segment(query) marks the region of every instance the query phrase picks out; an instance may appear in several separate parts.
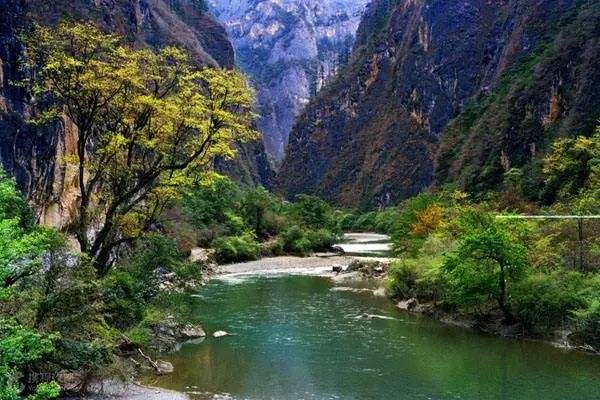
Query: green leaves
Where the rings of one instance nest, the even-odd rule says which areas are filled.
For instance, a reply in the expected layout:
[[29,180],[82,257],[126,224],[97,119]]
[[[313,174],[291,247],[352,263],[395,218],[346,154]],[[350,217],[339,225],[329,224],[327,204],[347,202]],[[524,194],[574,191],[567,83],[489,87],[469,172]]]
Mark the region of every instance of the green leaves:
[[[26,365],[35,361],[53,351],[53,341],[57,338],[54,336],[45,336],[23,326],[19,325],[12,321],[1,319],[0,322],[0,400],[19,400],[19,392],[17,382],[18,370]],[[28,400],[44,400],[58,397],[59,393],[59,389],[57,383],[43,383],[39,385],[35,394],[28,397]]]
[[[234,70],[198,69],[192,65],[187,54],[172,46],[159,51],[132,48],[122,43],[120,38],[104,33],[91,24],[63,24],[55,28],[38,27],[28,40],[29,65],[37,78],[33,84],[36,95],[42,105],[52,104],[44,110],[46,116],[64,115],[77,126],[76,154],[67,154],[62,160],[79,171],[78,184],[81,200],[73,226],[82,251],[94,259],[100,275],[106,274],[113,250],[122,244],[136,239],[157,219],[163,209],[193,184],[206,177],[216,157],[230,158],[235,156],[234,143],[256,139],[259,135],[252,127],[254,94],[243,75]],[[92,238],[88,237],[93,225],[97,234]]]
[[472,306],[484,302],[487,297],[497,298],[500,303],[505,303],[508,295],[507,285],[520,279],[528,265],[527,250],[520,240],[499,223],[489,219],[484,225],[471,225],[467,227],[459,241],[457,249],[448,255],[442,266],[442,270],[446,275],[450,284],[455,290],[457,302]]
[[6,295],[9,287],[19,280],[34,273],[41,266],[41,258],[46,252],[63,244],[63,238],[55,231],[48,228],[34,226],[32,222],[32,216],[28,206],[17,191],[14,182],[5,176],[4,171],[0,171],[0,298]]

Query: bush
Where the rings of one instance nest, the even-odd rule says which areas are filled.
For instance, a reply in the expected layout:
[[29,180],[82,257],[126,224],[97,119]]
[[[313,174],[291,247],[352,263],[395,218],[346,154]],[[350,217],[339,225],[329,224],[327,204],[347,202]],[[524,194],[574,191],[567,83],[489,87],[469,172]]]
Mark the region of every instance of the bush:
[[307,254],[310,250],[311,245],[310,240],[306,237],[306,233],[303,229],[296,225],[294,225],[282,233],[280,239],[282,246],[284,252],[289,253],[303,255]]
[[388,276],[386,283],[386,290],[389,296],[394,298],[405,299],[417,297],[416,288],[417,280],[421,278],[422,274],[421,270],[413,260],[395,261],[390,266]]
[[600,299],[595,299],[586,307],[575,312],[576,319],[576,324],[575,337],[581,344],[591,346],[597,350],[600,350]]
[[260,247],[253,235],[250,233],[246,233],[240,236],[228,236],[215,239],[212,243],[212,247],[215,249],[215,255],[218,261],[223,263],[249,261],[257,259],[260,254]]
[[318,229],[325,228],[331,230],[335,230],[339,227],[334,217],[334,209],[327,203],[318,197],[306,195],[298,195],[295,203],[290,206],[290,215],[293,220],[304,228],[311,229]]
[[584,299],[579,294],[578,288],[582,280],[581,274],[573,272],[569,273],[537,274],[531,275],[517,286],[512,295],[513,306],[516,316],[523,326],[525,330],[531,333],[539,333],[559,327],[567,323],[573,311],[585,305]]
[[336,242],[339,236],[329,230],[325,229],[312,230],[304,229],[296,225],[294,225],[284,232],[280,237],[281,248],[282,248],[284,252],[303,256],[316,251],[328,251]]
[[310,247],[312,251],[326,251],[331,250],[332,246],[337,242],[338,236],[332,232],[326,229],[320,229],[315,231],[310,231],[306,233],[310,242]]

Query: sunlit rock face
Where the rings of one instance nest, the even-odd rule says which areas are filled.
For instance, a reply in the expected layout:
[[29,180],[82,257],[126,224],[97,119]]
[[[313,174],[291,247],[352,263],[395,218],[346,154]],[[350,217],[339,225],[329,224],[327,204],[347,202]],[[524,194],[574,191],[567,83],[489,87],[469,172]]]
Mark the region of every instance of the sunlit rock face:
[[[0,164],[5,171],[16,179],[19,188],[31,203],[40,222],[60,228],[69,224],[78,200],[77,195],[78,191],[74,171],[62,161],[66,155],[75,154],[76,128],[70,121],[63,119],[55,123],[42,126],[26,123],[36,112],[30,102],[31,94],[15,83],[27,78],[21,64],[25,46],[20,39],[35,23],[52,26],[65,19],[75,21],[91,21],[103,29],[120,35],[137,47],[161,47],[167,45],[174,45],[187,50],[194,64],[230,68],[234,67],[234,52],[225,30],[208,11],[204,0],[53,0],[22,0],[0,1]],[[218,169],[247,184],[261,184],[268,187],[271,171],[261,142],[238,145],[238,157],[231,161],[219,160]]]
[[218,20],[225,26],[234,45],[237,63],[251,78],[257,90],[261,116],[259,123],[266,149],[276,164],[283,158],[289,134],[295,119],[310,99],[339,68],[346,62],[354,41],[354,37],[368,0],[210,0],[209,4]]

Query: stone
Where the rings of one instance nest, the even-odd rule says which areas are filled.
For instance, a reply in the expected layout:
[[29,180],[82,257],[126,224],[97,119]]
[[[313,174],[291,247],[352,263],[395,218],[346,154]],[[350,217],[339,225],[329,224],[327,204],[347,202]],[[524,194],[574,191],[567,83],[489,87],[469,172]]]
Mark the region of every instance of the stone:
[[214,255],[214,250],[211,249],[201,248],[200,247],[191,249],[189,260],[190,261],[195,263],[208,264],[212,262]]
[[220,330],[213,333],[213,337],[218,338],[222,337],[227,336],[230,334],[224,331],[222,331]]
[[180,332],[180,336],[185,339],[195,339],[205,337],[206,335],[205,331],[200,326],[188,324],[183,327]]
[[174,367],[170,362],[162,360],[158,360],[157,362],[156,360],[157,372],[160,374],[169,374],[174,372]]
[[341,273],[343,270],[343,266],[339,265],[335,265],[332,267],[332,271],[336,273]]
[[399,309],[408,311],[413,310],[418,306],[418,301],[414,298],[412,298],[407,300],[401,301],[396,304]]

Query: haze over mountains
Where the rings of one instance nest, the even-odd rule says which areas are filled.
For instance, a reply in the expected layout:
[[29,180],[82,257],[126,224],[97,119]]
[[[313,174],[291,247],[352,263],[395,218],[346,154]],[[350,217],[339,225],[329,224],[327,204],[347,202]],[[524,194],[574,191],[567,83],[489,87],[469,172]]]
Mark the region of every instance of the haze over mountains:
[[240,68],[248,74],[257,90],[261,117],[258,122],[258,127],[263,134],[263,140],[268,154],[277,164],[281,162],[294,120],[308,102],[338,70],[348,59],[354,40],[354,36],[368,0],[210,0],[209,4],[216,17],[226,28],[235,49],[237,62]]

